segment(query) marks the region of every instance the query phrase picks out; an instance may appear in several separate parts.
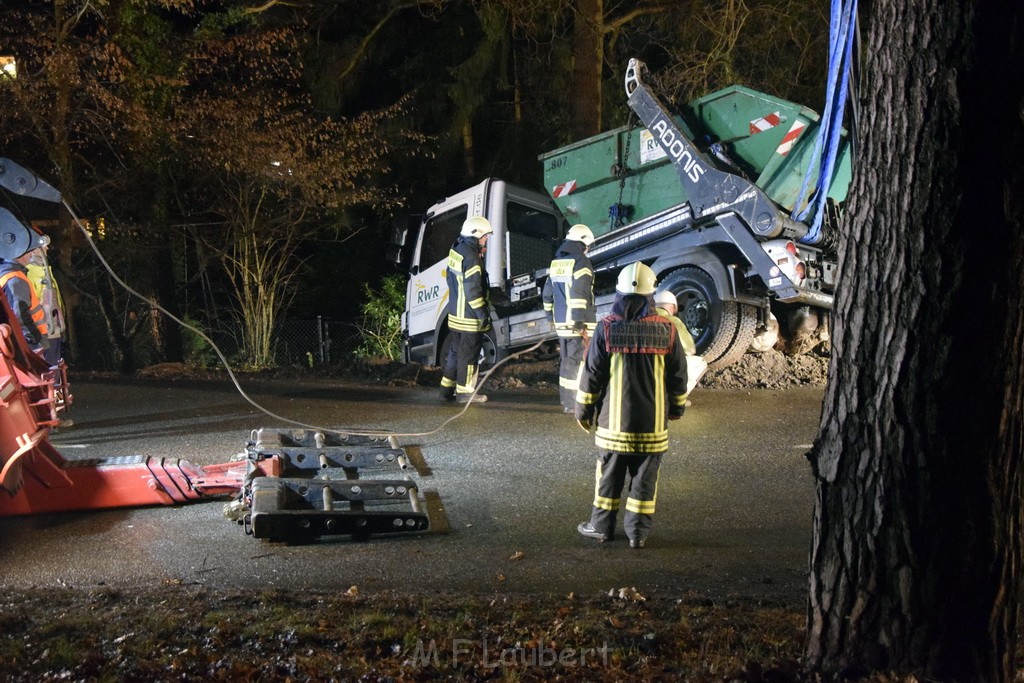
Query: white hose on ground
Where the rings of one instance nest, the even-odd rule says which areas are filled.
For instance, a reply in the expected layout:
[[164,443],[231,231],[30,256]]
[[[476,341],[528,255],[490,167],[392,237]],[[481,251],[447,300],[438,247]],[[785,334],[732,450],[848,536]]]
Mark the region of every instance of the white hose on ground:
[[[261,412],[274,419],[292,425],[321,432],[341,432],[352,435],[375,437],[420,437],[435,434],[463,415],[473,402],[469,400],[460,412],[446,420],[434,429],[423,432],[398,433],[381,430],[357,430],[330,428],[305,423],[278,415],[260,405],[244,391],[232,370],[225,356],[213,340],[200,329],[178,318],[154,300],[149,299],[128,285],[113,269],[106,260],[94,242],[91,236],[66,200],[62,199],[62,203],[66,208],[104,268],[117,283],[132,295],[158,310],[182,327],[193,332],[210,345],[217,355],[238,392],[247,402]],[[544,339],[530,347],[509,355],[490,368],[482,377],[472,395],[476,396],[480,389],[494,371],[503,364],[516,357],[534,351],[544,343]]]

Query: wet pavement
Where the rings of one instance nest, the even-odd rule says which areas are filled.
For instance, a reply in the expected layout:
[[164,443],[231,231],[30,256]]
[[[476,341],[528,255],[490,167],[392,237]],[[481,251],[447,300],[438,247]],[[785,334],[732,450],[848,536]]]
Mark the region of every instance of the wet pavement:
[[[814,487],[805,455],[817,431],[823,389],[713,391],[698,389],[684,419],[670,425],[671,446],[662,466],[653,532],[644,551],[630,550],[620,530],[617,540],[603,544],[577,536],[575,526],[587,518],[593,492],[594,444],[557,405],[556,389],[487,391],[491,399],[435,433],[397,438],[420,463],[419,489],[440,503],[432,510],[436,531],[355,542],[342,538],[298,546],[255,540],[222,515],[221,500],[189,505],[0,519],[0,584],[11,587],[184,584],[224,588],[271,588],[378,591],[580,594],[631,586],[643,593],[751,596],[799,604],[805,592]],[[227,383],[180,381],[96,381],[73,383],[75,426],[52,434],[51,441],[66,458],[138,455],[184,458],[199,464],[224,462],[243,449],[252,428],[288,426],[258,412]],[[429,433],[460,409],[438,403],[432,388],[277,381],[242,384],[249,396],[277,415],[328,428],[380,429],[403,434]]]

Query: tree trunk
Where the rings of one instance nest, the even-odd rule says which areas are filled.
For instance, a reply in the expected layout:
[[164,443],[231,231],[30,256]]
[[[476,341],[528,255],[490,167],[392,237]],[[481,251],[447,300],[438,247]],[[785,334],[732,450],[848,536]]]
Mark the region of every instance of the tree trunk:
[[571,43],[573,60],[572,87],[566,92],[576,139],[592,136],[601,132],[602,122],[602,76],[604,57],[604,17],[603,0],[577,0]]
[[135,370],[135,359],[131,336],[124,331],[124,322],[119,321],[120,313],[116,301],[116,294],[112,283],[105,273],[99,273],[97,279],[98,303],[110,340],[114,350],[119,371],[126,376]]
[[[861,150],[842,242],[842,282],[836,303],[833,354],[819,437],[810,456],[818,485],[811,556],[806,656],[810,665],[827,672],[850,666],[910,673],[937,681],[1012,681],[1022,554],[1022,444],[1024,429],[1024,193],[1022,105],[1024,101],[1023,9],[1019,3],[947,3],[940,0],[875,0],[871,9]],[[986,89],[994,74],[1007,74],[997,88]]]
[[474,143],[471,120],[467,119],[463,124],[462,129],[462,139],[463,157],[465,168],[466,178],[471,181],[476,177],[474,157],[475,159],[475,154]]
[[[182,320],[183,315],[178,296],[177,275],[181,271],[177,262],[185,257],[175,239],[175,231],[169,226],[170,218],[167,212],[172,203],[172,199],[166,185],[157,180],[154,184],[153,198],[148,207],[151,229],[158,232],[158,238],[163,247],[157,250],[155,256],[154,281],[153,285],[157,302],[173,316]],[[158,311],[153,318],[153,338],[156,343],[159,357],[163,360],[172,362],[184,360],[182,337],[182,329],[170,317]]]

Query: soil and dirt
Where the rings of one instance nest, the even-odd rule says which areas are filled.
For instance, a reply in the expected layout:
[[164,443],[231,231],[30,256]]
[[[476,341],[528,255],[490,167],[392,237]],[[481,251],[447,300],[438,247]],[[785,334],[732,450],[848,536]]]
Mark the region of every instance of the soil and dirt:
[[[792,356],[774,349],[758,354],[748,353],[736,363],[726,368],[708,370],[697,386],[709,389],[747,389],[754,388],[779,389],[796,386],[824,386],[827,378],[828,357],[814,353]],[[342,378],[400,385],[436,386],[440,380],[440,369],[385,360],[358,359],[342,363],[310,369],[296,366],[284,367],[244,375],[251,379],[285,379]],[[511,358],[497,366],[487,380],[487,387],[499,389],[558,386],[558,354],[546,351]],[[154,379],[220,379],[226,376],[223,370],[197,367],[182,363],[164,363],[139,370],[138,377]],[[76,373],[83,379],[88,379],[88,374]]]

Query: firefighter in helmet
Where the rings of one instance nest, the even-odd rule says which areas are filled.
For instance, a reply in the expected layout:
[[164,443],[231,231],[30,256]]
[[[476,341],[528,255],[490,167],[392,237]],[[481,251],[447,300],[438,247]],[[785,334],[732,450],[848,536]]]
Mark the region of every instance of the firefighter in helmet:
[[485,332],[491,329],[488,278],[483,259],[488,241],[493,232],[490,222],[482,216],[471,216],[465,220],[460,232],[449,253],[446,278],[449,291],[448,312],[448,324],[451,341],[444,359],[440,392],[443,400],[462,402],[483,402],[487,400],[486,395],[476,393],[479,359]]
[[[670,320],[676,328],[686,355],[688,384],[687,389],[688,394],[692,393],[693,389],[708,367],[703,357],[697,354],[696,345],[692,336],[685,324],[678,316],[678,304],[677,299],[673,293],[667,290],[659,290],[655,295],[655,303],[657,307],[657,313]],[[686,407],[690,407],[691,404],[689,398],[686,403]]]
[[49,345],[43,352],[43,357],[51,367],[56,367],[63,358],[63,338],[66,328],[63,311],[63,303],[57,283],[48,260],[48,237],[44,237],[44,243],[39,247],[29,252],[26,267],[28,277],[43,307]]
[[569,229],[563,242],[550,265],[549,276],[544,286],[542,296],[544,310],[551,314],[560,346],[560,361],[559,376],[560,398],[564,411],[570,413],[574,410],[576,393],[578,389],[578,377],[586,342],[593,333],[596,325],[596,313],[593,290],[594,275],[592,262],[587,254],[595,239],[590,227],[577,223]]
[[687,369],[684,352],[675,327],[667,318],[657,314],[652,296],[655,291],[655,274],[643,263],[632,263],[619,273],[616,288],[617,293],[612,312],[599,323],[589,345],[580,380],[575,417],[587,432],[596,421],[595,441],[598,448],[595,494],[590,519],[576,527],[581,535],[603,541],[612,540],[626,477],[630,478],[625,504],[624,527],[631,549],[643,548],[650,530],[656,502],[657,482],[662,457],[668,446],[668,420],[678,420],[685,412]]
[[686,326],[677,316],[678,308],[677,298],[671,291],[665,290],[659,290],[655,295],[655,302],[657,309],[657,313],[670,320],[676,328],[678,334],[683,345],[684,350],[687,356],[696,355],[696,346],[692,336]]

